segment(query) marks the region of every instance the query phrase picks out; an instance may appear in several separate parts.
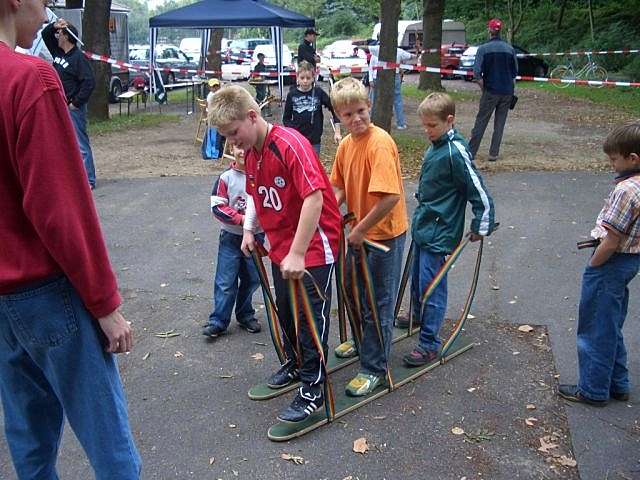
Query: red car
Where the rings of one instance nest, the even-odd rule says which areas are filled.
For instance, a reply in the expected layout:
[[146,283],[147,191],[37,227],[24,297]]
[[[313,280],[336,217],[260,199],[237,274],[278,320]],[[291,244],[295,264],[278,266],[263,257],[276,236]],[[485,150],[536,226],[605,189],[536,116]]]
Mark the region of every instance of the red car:
[[[455,70],[459,68],[460,58],[465,50],[468,48],[468,44],[453,42],[455,43],[441,45],[441,57],[440,68],[445,69]],[[457,77],[457,75],[443,73],[441,77],[449,79]],[[420,59],[417,63],[420,64]]]

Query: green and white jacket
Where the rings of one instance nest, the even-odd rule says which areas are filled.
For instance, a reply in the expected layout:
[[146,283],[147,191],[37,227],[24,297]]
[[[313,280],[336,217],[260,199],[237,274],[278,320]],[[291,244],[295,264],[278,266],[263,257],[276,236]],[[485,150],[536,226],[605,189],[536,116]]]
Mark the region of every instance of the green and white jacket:
[[426,151],[421,171],[417,196],[418,204],[414,213],[412,224],[412,235],[416,245],[433,253],[446,254],[450,253],[462,238],[464,226],[466,203],[470,202],[474,216],[470,227],[473,232],[487,237],[495,228],[495,213],[493,201],[486,188],[483,181],[474,164],[466,141],[455,129],[451,129],[435,141]]

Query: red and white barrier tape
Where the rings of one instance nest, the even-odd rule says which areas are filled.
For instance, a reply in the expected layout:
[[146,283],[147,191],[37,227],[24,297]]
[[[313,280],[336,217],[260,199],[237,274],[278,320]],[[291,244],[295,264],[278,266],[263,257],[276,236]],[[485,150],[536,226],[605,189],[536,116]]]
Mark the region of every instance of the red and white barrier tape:
[[[448,75],[473,76],[473,72],[468,70],[445,69],[441,68],[379,61],[376,66],[370,68],[377,70],[390,70],[423,71]],[[572,79],[555,79],[546,77],[516,76],[517,80],[546,82],[551,83],[561,83],[597,86],[640,87],[640,82],[603,81]],[[136,71],[148,71],[148,67],[134,65],[119,61],[109,57],[88,52],[84,52],[87,57],[91,59],[108,63],[118,68]],[[332,75],[357,74],[367,73],[370,67],[344,67],[332,68],[320,66],[320,71],[330,71]],[[200,75],[219,75],[223,72],[207,70],[160,67],[156,71],[180,73],[194,73]],[[252,77],[263,77],[274,78],[278,77],[278,72],[250,72]],[[283,72],[282,76],[296,76],[296,71]],[[235,74],[241,74],[244,72],[224,72]]]

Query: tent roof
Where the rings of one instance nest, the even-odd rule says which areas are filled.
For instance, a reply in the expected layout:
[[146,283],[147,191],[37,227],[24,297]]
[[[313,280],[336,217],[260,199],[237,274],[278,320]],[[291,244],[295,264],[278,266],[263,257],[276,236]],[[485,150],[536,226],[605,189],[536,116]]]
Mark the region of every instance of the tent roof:
[[202,0],[202,1],[158,15],[149,19],[150,28],[164,27],[208,28],[219,27],[263,27],[274,26],[299,28],[304,27],[311,27],[315,26],[315,20],[278,6],[271,4],[264,0]]

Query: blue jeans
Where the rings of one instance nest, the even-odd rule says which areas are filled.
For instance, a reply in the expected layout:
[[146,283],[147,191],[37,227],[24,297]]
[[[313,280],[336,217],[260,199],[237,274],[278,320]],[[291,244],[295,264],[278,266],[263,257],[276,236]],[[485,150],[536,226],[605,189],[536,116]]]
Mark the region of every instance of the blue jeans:
[[[246,322],[254,317],[255,311],[252,305],[252,296],[260,284],[257,270],[251,258],[244,255],[241,250],[242,236],[221,229],[219,240],[218,254],[214,285],[213,299],[214,309],[209,318],[209,325],[214,325],[226,330],[230,324],[232,311],[235,303],[235,319],[240,323]],[[256,240],[263,244],[265,234],[256,234]]]
[[90,186],[95,188],[96,180],[96,175],[92,151],[87,131],[87,105],[85,104],[77,109],[69,110],[76,134],[80,150]]
[[312,146],[318,157],[319,159],[320,155],[321,145],[320,143],[316,144],[313,144]]
[[394,100],[393,107],[396,120],[396,127],[405,127],[406,123],[403,108],[403,100],[401,92],[401,79],[399,73],[396,73],[395,77],[394,90]]
[[141,462],[129,428],[126,399],[121,383],[115,355],[103,351],[104,336],[96,321],[86,309],[77,293],[64,276],[12,294],[0,296],[0,391],[4,411],[5,433],[18,479],[58,480],[55,467],[65,415],[87,455],[98,480],[119,479],[134,480],[140,477]]
[[[440,351],[441,341],[438,335],[446,314],[448,292],[447,287],[447,277],[446,274],[427,301],[420,322],[421,327],[419,339],[419,346],[426,351]],[[416,245],[413,266],[411,288],[414,320],[420,318],[420,298],[424,290],[431,282],[445,262],[446,255],[433,253]]]
[[586,397],[593,400],[607,400],[611,393],[629,393],[629,384],[627,364],[627,353],[624,343],[622,331],[627,311],[629,296],[628,285],[638,272],[640,264],[640,254],[618,254],[613,255],[604,265],[597,267],[587,266],[584,271],[578,321],[577,344],[579,371],[578,389]]
[[[367,260],[371,272],[379,319],[383,336],[383,346],[381,346],[377,331],[366,298],[365,293],[361,288],[359,293],[363,316],[363,337],[360,352],[361,373],[382,375],[386,373],[393,333],[394,311],[396,298],[400,280],[406,232],[392,239],[377,242],[385,245],[391,249],[386,253],[372,250],[368,251]],[[360,255],[352,249],[349,249],[348,255]],[[350,258],[346,264],[350,268]]]

